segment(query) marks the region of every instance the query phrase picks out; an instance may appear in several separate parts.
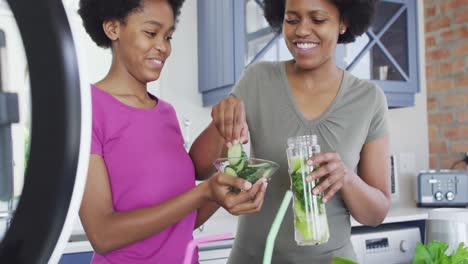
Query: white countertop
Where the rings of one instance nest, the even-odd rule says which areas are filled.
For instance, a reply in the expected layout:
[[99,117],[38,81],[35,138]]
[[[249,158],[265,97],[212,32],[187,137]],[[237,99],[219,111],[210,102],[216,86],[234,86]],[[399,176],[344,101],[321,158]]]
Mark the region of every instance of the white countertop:
[[[194,237],[206,236],[219,234],[230,233],[235,234],[237,226],[237,217],[230,214],[228,212],[221,208],[201,227],[194,230]],[[75,227],[72,232],[71,240],[75,240],[68,243],[64,250],[63,254],[67,254],[78,253],[82,252],[93,251],[92,247],[89,241],[85,240],[84,234],[84,230],[78,218]]]
[[[414,202],[413,203],[393,204],[390,210],[382,224],[391,223],[403,222],[420,220],[424,220],[428,218],[428,213],[432,208],[418,208]],[[351,226],[363,226],[352,217],[351,218]]]
[[[206,236],[218,234],[230,233],[235,234],[237,226],[237,217],[230,214],[223,209],[219,209],[202,227],[194,231],[194,237]],[[428,211],[432,208],[417,208],[415,202],[401,202],[399,203],[394,203],[383,223],[393,223],[420,220],[425,220],[428,216]],[[89,251],[93,251],[90,243],[86,240],[69,242],[64,251],[63,254],[76,253]],[[71,234],[77,236],[84,234],[84,232],[79,221]],[[352,218],[351,219],[351,225],[354,226],[363,226]]]

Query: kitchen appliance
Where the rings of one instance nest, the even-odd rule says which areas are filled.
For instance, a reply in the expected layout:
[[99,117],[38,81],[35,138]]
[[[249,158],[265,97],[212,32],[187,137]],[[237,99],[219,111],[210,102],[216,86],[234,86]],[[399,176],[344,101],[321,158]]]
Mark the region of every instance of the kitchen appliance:
[[357,257],[358,263],[363,264],[408,264],[412,263],[417,242],[421,242],[421,237],[419,228],[415,227],[398,226],[384,226],[376,228],[370,227],[353,228],[351,236],[351,241]]
[[436,240],[447,243],[449,247],[446,253],[448,253],[457,248],[460,242],[464,242],[466,247],[468,244],[468,209],[460,208],[437,208],[429,211],[427,221],[426,219],[425,240],[425,244],[429,244],[432,240]]
[[468,206],[468,175],[466,171],[456,170],[430,170],[428,171],[421,171],[418,176],[417,181],[417,205],[421,207],[461,207]]
[[[27,67],[30,79],[31,105],[31,138],[29,156],[22,194],[16,210],[0,214],[0,219],[4,214],[9,218],[13,216],[4,237],[0,243],[0,263],[56,263],[61,255],[72,229],[76,217],[83,192],[90,151],[91,125],[91,109],[90,88],[87,82],[80,82],[81,66],[78,58],[83,58],[73,41],[74,37],[64,8],[60,0],[31,1],[27,0],[0,1],[0,7],[8,5],[15,20],[23,42],[27,60]],[[1,125],[0,136],[5,135],[3,142],[9,142],[9,131],[16,120],[16,105],[14,97],[16,83],[2,81],[2,90],[10,92],[3,95],[0,109]],[[13,73],[24,72],[24,68],[15,68],[13,64],[5,64],[1,59],[0,71]],[[1,182],[10,185],[12,181],[10,171],[1,170],[0,174]],[[12,148],[3,144],[0,147],[1,157],[11,157]],[[11,198],[11,187],[8,187],[6,194],[0,194],[0,197]],[[6,41],[6,49],[14,47]],[[8,61],[15,61],[14,52]],[[5,162],[10,165],[14,162],[10,158]],[[11,32],[5,31],[7,41]]]

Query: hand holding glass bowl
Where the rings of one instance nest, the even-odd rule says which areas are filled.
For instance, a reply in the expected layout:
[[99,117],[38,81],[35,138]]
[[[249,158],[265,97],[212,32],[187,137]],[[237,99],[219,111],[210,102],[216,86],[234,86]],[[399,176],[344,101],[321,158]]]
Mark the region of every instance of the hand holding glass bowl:
[[[277,163],[272,161],[254,158],[248,158],[244,151],[242,149],[242,145],[238,144],[231,147],[228,151],[228,158],[219,158],[214,161],[213,164],[219,172],[235,177],[239,177],[243,179],[248,181],[253,184],[260,179],[264,178],[268,181],[274,173],[280,167]],[[236,189],[231,190],[235,192],[239,192],[242,190]]]

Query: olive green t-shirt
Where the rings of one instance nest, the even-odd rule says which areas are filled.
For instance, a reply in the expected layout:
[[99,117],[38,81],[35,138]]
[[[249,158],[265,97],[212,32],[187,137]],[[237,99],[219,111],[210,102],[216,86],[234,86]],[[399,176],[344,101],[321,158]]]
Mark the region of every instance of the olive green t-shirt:
[[[274,161],[280,164],[280,168],[272,177],[268,186],[262,210],[255,214],[240,216],[235,241],[228,263],[235,264],[254,264],[262,262],[267,234],[285,193],[290,187],[286,154],[287,138],[307,134],[316,134],[323,152],[336,151],[348,167],[356,171],[364,144],[388,133],[387,116],[387,104],[383,91],[372,82],[358,79],[345,71],[338,93],[327,109],[317,118],[311,121],[307,120],[300,111],[291,92],[285,69],[285,62],[260,62],[247,68],[233,90],[231,95],[243,100],[250,132],[251,156]],[[339,191],[326,205],[330,234],[330,238],[327,243],[315,246],[298,246],[294,239],[294,230],[292,206],[290,206],[281,225],[275,244],[272,263],[284,264],[291,263],[329,263],[333,255],[356,259],[350,240],[350,215]]]

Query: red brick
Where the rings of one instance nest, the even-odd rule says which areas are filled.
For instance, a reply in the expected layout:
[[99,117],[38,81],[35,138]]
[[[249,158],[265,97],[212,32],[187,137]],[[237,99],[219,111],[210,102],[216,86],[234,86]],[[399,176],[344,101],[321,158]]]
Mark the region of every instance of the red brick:
[[438,168],[437,163],[438,160],[436,155],[435,154],[431,154],[429,158],[429,164],[430,168]]
[[452,142],[452,145],[451,152],[459,153],[463,153],[468,151],[468,136],[465,140]]
[[428,36],[430,37],[426,37],[426,48],[430,49],[431,48],[432,48],[436,46],[436,38],[433,36]]
[[450,78],[446,79],[438,80],[438,79],[427,82],[427,89],[429,94],[433,92],[438,92],[442,91],[451,90],[453,87],[453,83],[454,83],[452,78]]
[[449,62],[445,63],[441,63],[439,66],[439,72],[440,76],[446,76],[465,72],[465,62],[464,58],[457,60],[453,60]]
[[446,31],[445,31],[440,34],[442,38],[442,43],[448,43],[453,41],[456,40],[468,38],[468,27],[464,26],[460,28],[451,29]]
[[464,105],[467,103],[464,95],[456,94],[451,94],[446,96],[445,96],[442,101],[442,104],[440,104],[444,107],[459,106]]
[[[426,58],[428,62],[446,59],[450,56],[450,50],[447,48],[442,48],[432,51],[426,52]],[[459,52],[467,52],[463,50],[462,50]]]
[[457,155],[453,154],[439,160],[440,164],[440,169],[444,169],[459,168],[457,169],[463,168],[463,164],[459,164],[455,167],[452,166],[461,159],[460,155]]
[[455,22],[459,24],[463,24],[467,22],[468,22],[468,10],[463,10],[465,11],[457,12],[455,15]]
[[435,72],[436,65],[430,65],[426,66],[426,78],[428,81],[434,79],[435,75],[434,76]]
[[453,63],[451,62],[447,63],[441,63],[439,66],[439,74],[443,76],[446,75],[451,74],[453,70]]
[[467,121],[468,121],[468,110],[463,110],[461,111],[460,111],[457,113],[458,117],[458,121],[462,122]]
[[454,113],[448,112],[443,112],[441,113],[429,113],[428,116],[429,125],[442,124],[447,124],[453,122],[454,119],[453,114]]
[[451,22],[449,16],[443,16],[445,17],[438,18],[434,20],[429,20],[431,21],[426,22],[425,27],[426,32],[433,32],[443,28],[446,28],[450,27]]
[[429,139],[430,141],[435,140],[437,140],[439,137],[439,128],[435,125],[430,125],[428,128],[429,131],[428,136],[429,134]]
[[426,20],[431,17],[435,16],[436,12],[436,7],[434,6],[430,6],[425,8],[425,16]]
[[433,97],[431,97],[429,96],[427,100],[427,109],[429,110],[433,110],[438,108],[438,102],[437,98]]
[[455,55],[458,56],[462,56],[468,54],[468,42],[466,43],[465,43],[458,45],[455,49]]
[[441,2],[440,7],[441,13],[446,13],[455,9],[460,8],[461,8],[468,5],[468,1],[466,0],[452,0],[448,1],[439,1]]
[[464,125],[466,126],[461,126],[446,128],[443,129],[443,133],[444,137],[450,138],[453,139],[460,138],[464,138],[468,137],[468,126]]
[[447,145],[446,142],[442,141],[431,141],[429,145],[429,149],[430,153],[447,153],[448,151]]
[[465,76],[458,77],[455,81],[455,87],[467,87],[468,85],[468,75],[463,75]]

